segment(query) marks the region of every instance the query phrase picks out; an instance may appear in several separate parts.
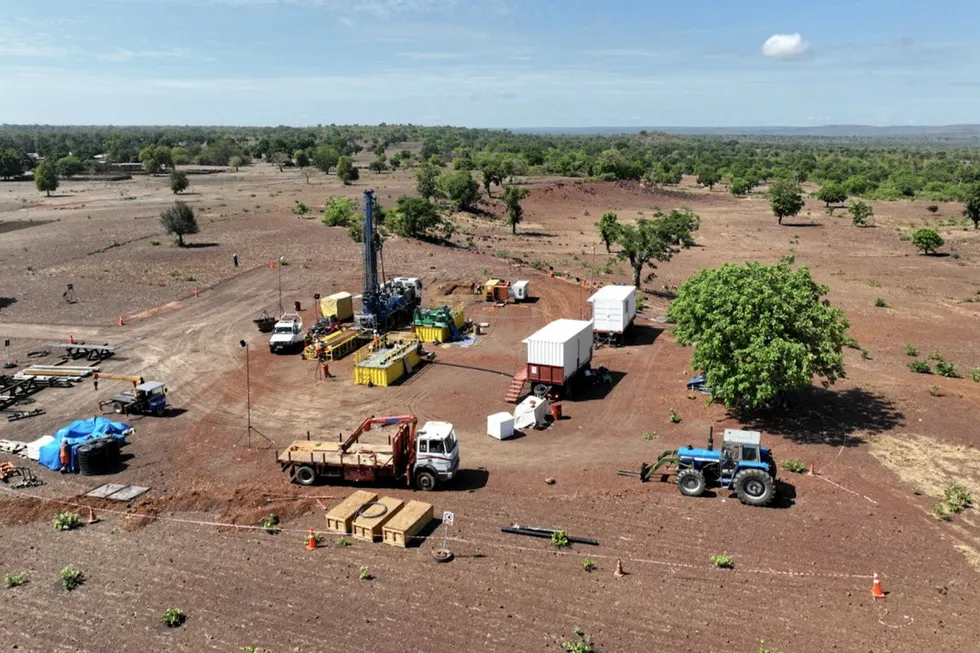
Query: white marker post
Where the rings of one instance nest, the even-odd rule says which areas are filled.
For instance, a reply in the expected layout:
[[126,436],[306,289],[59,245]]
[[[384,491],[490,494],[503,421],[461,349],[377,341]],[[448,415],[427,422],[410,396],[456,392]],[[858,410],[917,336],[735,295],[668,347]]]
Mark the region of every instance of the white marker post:
[[442,520],[445,527],[444,540],[444,545],[443,549],[448,551],[448,537],[449,527],[454,525],[454,513],[449,511],[444,511]]

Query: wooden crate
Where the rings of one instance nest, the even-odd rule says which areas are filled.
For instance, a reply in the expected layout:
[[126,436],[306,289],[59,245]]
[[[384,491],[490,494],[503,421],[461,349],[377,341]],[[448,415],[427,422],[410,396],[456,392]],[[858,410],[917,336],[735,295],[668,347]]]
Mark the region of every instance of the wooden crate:
[[382,515],[380,505],[372,505],[367,507],[364,514],[356,518],[353,522],[352,533],[355,538],[371,542],[381,536],[383,526],[397,514],[404,505],[402,500],[392,497],[383,497],[376,502],[388,508]]
[[326,513],[326,526],[327,530],[345,534],[351,534],[352,523],[358,512],[365,504],[377,500],[378,494],[360,490],[352,493],[349,497]]
[[383,540],[387,544],[404,548],[412,543],[412,537],[426,527],[433,519],[433,505],[412,499],[399,511],[397,515],[387,522],[382,528]]

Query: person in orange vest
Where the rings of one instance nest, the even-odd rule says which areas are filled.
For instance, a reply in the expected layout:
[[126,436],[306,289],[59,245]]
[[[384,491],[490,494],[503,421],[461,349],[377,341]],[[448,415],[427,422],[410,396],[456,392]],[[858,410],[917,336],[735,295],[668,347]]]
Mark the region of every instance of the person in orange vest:
[[71,461],[70,448],[67,439],[63,439],[61,446],[60,455],[61,473],[68,473],[70,470]]

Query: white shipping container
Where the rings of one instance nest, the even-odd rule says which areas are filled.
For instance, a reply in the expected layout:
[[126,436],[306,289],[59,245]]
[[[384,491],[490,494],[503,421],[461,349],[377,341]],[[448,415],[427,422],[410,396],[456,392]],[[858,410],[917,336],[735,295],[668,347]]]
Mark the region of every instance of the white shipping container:
[[592,357],[593,327],[591,321],[560,319],[549,324],[522,341],[528,345],[527,362],[531,365],[542,365],[564,369],[564,380],[566,380],[589,361]]
[[633,321],[636,315],[636,286],[609,285],[604,287],[590,297],[587,301],[592,304],[592,319],[595,331],[622,334]]

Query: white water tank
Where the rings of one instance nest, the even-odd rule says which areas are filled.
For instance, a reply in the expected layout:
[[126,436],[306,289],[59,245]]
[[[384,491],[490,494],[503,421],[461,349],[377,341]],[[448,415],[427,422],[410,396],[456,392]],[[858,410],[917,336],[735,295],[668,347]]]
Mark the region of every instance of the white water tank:
[[487,421],[487,433],[492,437],[499,440],[507,439],[514,436],[515,430],[515,423],[514,416],[506,412],[500,412],[488,416]]

